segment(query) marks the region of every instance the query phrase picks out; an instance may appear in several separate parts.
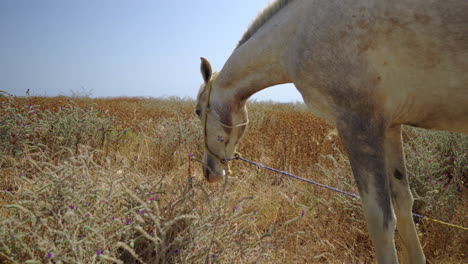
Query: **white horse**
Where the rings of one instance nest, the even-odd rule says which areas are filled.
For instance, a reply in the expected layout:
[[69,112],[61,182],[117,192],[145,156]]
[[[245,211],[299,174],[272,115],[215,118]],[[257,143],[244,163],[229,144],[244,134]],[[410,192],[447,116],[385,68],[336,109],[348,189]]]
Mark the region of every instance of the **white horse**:
[[366,217],[368,230],[375,247],[378,263],[398,263],[394,242],[394,231],[397,226],[409,258],[408,263],[417,264],[426,262],[411,215],[413,198],[409,188],[402,145],[401,125],[406,124],[418,127],[468,133],[468,0],[436,0],[326,0],[280,0],[271,4],[252,24],[220,72],[214,75],[208,61],[202,58],[201,69],[204,81],[198,97],[197,114],[204,120],[205,145],[207,150],[204,157],[204,175],[210,182],[219,180],[226,176],[225,164],[234,154],[237,143],[243,134],[247,123],[246,100],[253,94],[263,89],[277,84],[294,83],[310,110],[336,126],[350,160]]

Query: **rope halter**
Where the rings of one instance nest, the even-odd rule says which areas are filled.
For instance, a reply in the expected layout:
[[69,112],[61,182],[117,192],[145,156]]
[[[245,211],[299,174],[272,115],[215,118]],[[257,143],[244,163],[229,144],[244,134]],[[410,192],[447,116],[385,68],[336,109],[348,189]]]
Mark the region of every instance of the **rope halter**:
[[[206,97],[207,97],[205,104],[205,109],[203,119],[203,123],[204,145],[205,151],[215,160],[219,162],[224,165],[225,165],[228,177],[232,175],[232,171],[229,165],[229,161],[233,160],[234,158],[221,157],[215,153],[209,148],[208,143],[207,126],[208,114],[218,123],[222,126],[226,128],[232,128],[230,129],[246,126],[249,122],[249,118],[244,122],[240,124],[230,125],[224,123],[215,116],[210,108],[210,100],[212,89],[213,83],[217,76],[217,73],[214,73],[212,77],[207,84],[207,93]],[[240,155],[237,153],[233,156],[237,157]]]

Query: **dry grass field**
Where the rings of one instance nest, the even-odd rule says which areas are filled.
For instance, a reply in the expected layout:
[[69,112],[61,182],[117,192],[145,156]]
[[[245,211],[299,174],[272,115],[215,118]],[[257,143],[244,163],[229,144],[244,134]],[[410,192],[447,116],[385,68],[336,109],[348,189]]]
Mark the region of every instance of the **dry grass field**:
[[[225,184],[207,184],[203,179],[199,162],[203,150],[200,123],[194,113],[195,102],[176,98],[160,99],[127,98],[99,99],[58,97],[54,98],[14,98],[1,93],[0,104],[0,263],[375,263],[364,220],[358,201],[236,161],[232,165],[234,174]],[[249,104],[251,125],[238,150],[246,158],[351,192],[356,193],[349,164],[334,129],[308,112],[302,104],[254,103]],[[415,199],[415,212],[468,227],[468,153],[468,136],[406,128],[404,134],[409,173]],[[421,240],[430,263],[468,263],[468,232],[432,223],[417,222]],[[397,245],[403,258],[397,237]]]

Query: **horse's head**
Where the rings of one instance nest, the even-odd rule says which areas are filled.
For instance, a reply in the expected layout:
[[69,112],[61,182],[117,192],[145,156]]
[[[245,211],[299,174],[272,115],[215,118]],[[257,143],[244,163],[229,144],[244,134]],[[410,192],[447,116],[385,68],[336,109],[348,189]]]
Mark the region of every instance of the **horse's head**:
[[210,63],[205,59],[201,57],[201,71],[204,81],[199,92],[197,102],[196,113],[200,118],[202,122],[205,152],[203,158],[203,172],[206,179],[210,182],[216,182],[221,180],[230,173],[228,164],[235,154],[235,150],[239,140],[245,131],[248,121],[247,111],[245,107],[245,103],[237,99],[235,95],[230,94],[226,87],[217,87],[215,83],[217,73],[213,74]]

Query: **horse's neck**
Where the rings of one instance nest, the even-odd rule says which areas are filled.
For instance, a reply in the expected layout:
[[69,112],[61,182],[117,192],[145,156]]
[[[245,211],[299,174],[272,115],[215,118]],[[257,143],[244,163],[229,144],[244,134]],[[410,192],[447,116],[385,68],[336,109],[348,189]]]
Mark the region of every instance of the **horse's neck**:
[[272,86],[289,82],[289,78],[284,68],[277,60],[258,54],[252,53],[250,55],[248,51],[243,54],[235,52],[233,54],[217,77],[217,81],[216,85],[227,92],[231,97],[235,97],[241,100],[246,99],[255,93],[265,88]]
[[294,35],[293,30],[287,27],[292,23],[282,23],[282,16],[277,16],[267,23],[254,35],[246,42],[235,50],[228,60],[219,74],[214,85],[224,91],[225,94],[229,94],[230,99],[234,97],[240,100],[246,99],[255,93],[265,88],[279,84],[290,83],[291,81],[287,69],[287,61],[286,48],[290,40]]

